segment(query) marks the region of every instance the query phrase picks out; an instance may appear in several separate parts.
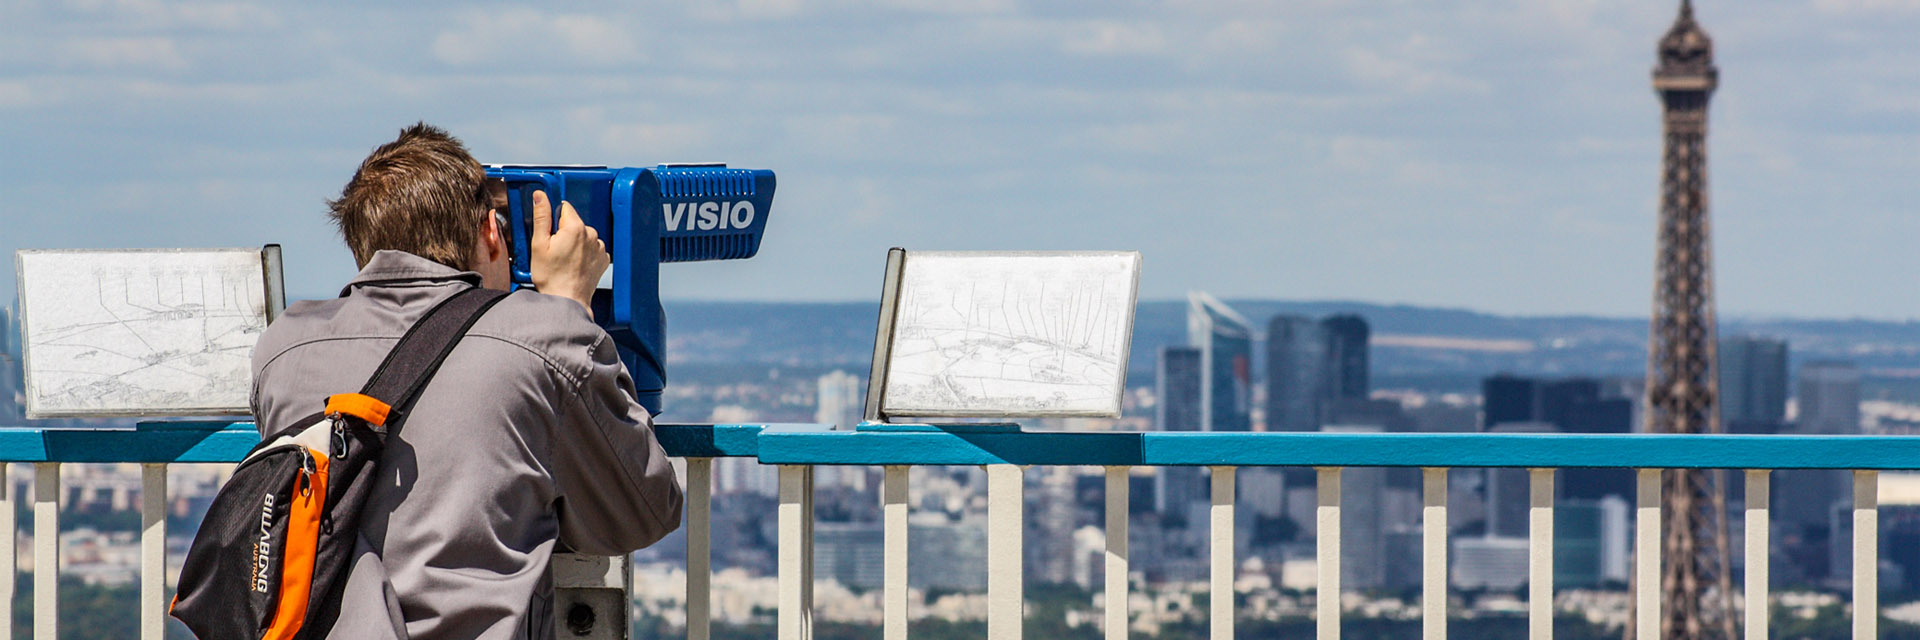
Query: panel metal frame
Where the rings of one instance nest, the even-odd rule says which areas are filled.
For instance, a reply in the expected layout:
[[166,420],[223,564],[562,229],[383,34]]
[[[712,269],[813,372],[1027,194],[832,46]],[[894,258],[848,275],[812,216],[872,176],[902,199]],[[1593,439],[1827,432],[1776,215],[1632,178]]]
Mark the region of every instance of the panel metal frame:
[[[1138,298],[1138,285],[1142,260],[1138,251],[910,251],[900,248],[892,248],[889,253],[876,334],[874,356],[868,383],[868,398],[865,416],[866,422],[881,423],[904,417],[920,419],[983,419],[1092,417],[1097,418],[1116,418],[1121,415]],[[1121,372],[1114,386],[1112,409],[1107,411],[1043,410],[992,411],[982,410],[915,410],[904,412],[889,410],[885,390],[891,371],[891,357],[896,336],[899,305],[903,288],[910,286],[905,277],[906,264],[915,256],[951,258],[956,257],[1006,258],[1056,257],[1060,258],[1132,256],[1134,262],[1130,276],[1124,334],[1119,360]]]
[[[30,334],[31,330],[29,301],[25,295],[20,295],[20,334],[22,363],[23,414],[28,420],[67,418],[123,418],[201,416],[242,416],[251,414],[251,407],[177,407],[119,410],[91,410],[41,409],[34,403],[34,382]],[[265,320],[270,325],[286,307],[280,244],[269,244],[257,249],[243,248],[87,249],[22,249],[15,252],[16,291],[25,292],[26,277],[24,266],[26,256],[38,254],[145,254],[254,253],[261,261]]]

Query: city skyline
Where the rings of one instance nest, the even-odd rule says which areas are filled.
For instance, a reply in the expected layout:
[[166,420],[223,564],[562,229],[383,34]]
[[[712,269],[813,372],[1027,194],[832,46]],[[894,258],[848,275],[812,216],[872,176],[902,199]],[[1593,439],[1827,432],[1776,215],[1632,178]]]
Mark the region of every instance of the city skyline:
[[[956,249],[1139,249],[1145,256],[1142,299],[1167,299],[1203,287],[1225,298],[1354,299],[1521,314],[1638,315],[1647,306],[1657,188],[1658,104],[1644,86],[1654,53],[1645,40],[1672,18],[1669,5],[1476,4],[1394,8],[1318,5],[1027,6],[1013,1],[827,3],[789,0],[714,6],[668,5],[622,15],[424,3],[385,9],[117,2],[17,7],[1,29],[0,110],[15,125],[0,133],[10,176],[0,198],[52,205],[53,215],[17,215],[0,248],[287,245],[290,292],[324,296],[353,271],[321,211],[365,152],[417,118],[450,127],[485,160],[623,163],[713,159],[778,170],[782,181],[762,256],[739,264],[676,265],[664,273],[667,299],[865,300],[874,298],[886,246]],[[1829,0],[1813,3],[1700,3],[1732,73],[1715,103],[1714,181],[1719,299],[1728,316],[1920,318],[1920,308],[1898,280],[1920,264],[1900,243],[1915,234],[1916,92],[1910,79],[1920,8],[1904,3]],[[0,277],[0,300],[12,297],[12,277]],[[541,46],[512,46],[516,30]]]

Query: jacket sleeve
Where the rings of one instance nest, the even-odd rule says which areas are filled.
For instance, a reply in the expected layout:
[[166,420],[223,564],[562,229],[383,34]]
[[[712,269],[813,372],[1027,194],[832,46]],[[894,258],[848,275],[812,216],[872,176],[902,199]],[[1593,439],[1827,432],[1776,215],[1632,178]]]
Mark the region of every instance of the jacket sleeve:
[[654,434],[651,415],[634,400],[632,383],[611,339],[595,327],[598,338],[587,352],[590,361],[570,400],[563,400],[561,422],[551,442],[551,473],[563,497],[558,508],[561,541],[577,552],[604,555],[620,555],[652,544],[681,525],[683,494],[674,470]]

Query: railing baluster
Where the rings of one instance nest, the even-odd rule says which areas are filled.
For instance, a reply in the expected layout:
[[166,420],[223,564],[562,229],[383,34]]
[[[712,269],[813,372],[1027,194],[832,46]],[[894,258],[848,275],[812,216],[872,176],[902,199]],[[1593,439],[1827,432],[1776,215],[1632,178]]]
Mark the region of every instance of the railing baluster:
[[706,640],[710,639],[711,603],[711,513],[713,459],[705,457],[688,457],[687,461],[687,477],[686,586],[687,640]]
[[1235,466],[1216,466],[1211,468],[1210,545],[1210,637],[1214,640],[1232,640],[1234,625],[1234,536]]
[[1659,640],[1661,631],[1661,544],[1662,469],[1638,469],[1636,495],[1634,600],[1635,634],[1638,640]]
[[1422,590],[1423,640],[1445,640],[1447,632],[1447,548],[1448,529],[1447,512],[1448,490],[1448,468],[1424,468],[1423,473],[1423,569]]
[[1320,640],[1337,640],[1340,636],[1341,597],[1340,584],[1340,512],[1341,492],[1340,481],[1341,467],[1318,467],[1317,472],[1317,536],[1316,637]]
[[1769,634],[1770,600],[1769,590],[1770,512],[1770,470],[1756,469],[1746,471],[1744,532],[1746,549],[1745,556],[1745,640],[1767,640]]
[[988,480],[988,637],[998,640],[1007,639],[1017,640],[1022,636],[1024,621],[1024,575],[1023,570],[1024,496],[1023,473],[1020,466],[1009,464],[990,464],[985,466]]
[[168,481],[166,464],[142,464],[141,512],[143,528],[141,542],[141,582],[139,614],[141,637],[148,640],[163,640],[165,632],[166,576],[167,567],[166,548],[166,526]]
[[778,632],[781,640],[809,640],[811,636],[811,611],[805,595],[811,578],[809,568],[812,559],[805,538],[808,533],[806,523],[813,518],[805,495],[810,487],[806,481],[811,468],[805,465],[781,465],[779,469],[778,546],[779,581],[778,612]]
[[1878,609],[1877,605],[1878,531],[1877,504],[1878,471],[1870,470],[1854,470],[1852,522],[1854,530],[1853,549],[1853,637],[1857,640],[1871,640],[1877,638]]
[[815,610],[815,523],[816,467],[809,465],[804,467],[802,478],[803,489],[801,511],[804,515],[802,522],[802,556],[804,560],[801,566],[802,578],[800,582],[802,610],[805,620],[803,640],[812,640],[813,618]]
[[14,542],[17,538],[17,524],[15,516],[15,497],[7,463],[0,462],[0,486],[0,508],[0,539],[5,543],[0,545],[0,640],[12,640],[13,601],[16,589],[17,556]]
[[58,528],[58,509],[60,488],[59,463],[44,462],[35,464],[34,531],[34,554],[33,631],[36,640],[57,640],[57,591],[59,567]]
[[1529,550],[1529,639],[1534,640],[1551,640],[1553,633],[1553,580],[1554,558],[1553,554],[1554,534],[1553,526],[1554,482],[1554,470],[1550,468],[1530,469]]
[[901,465],[885,466],[882,480],[884,568],[883,587],[883,636],[885,640],[906,640],[908,632],[909,553],[908,498],[909,467]]
[[1110,640],[1124,640],[1128,637],[1129,557],[1130,468],[1126,466],[1110,466],[1105,468],[1106,485],[1105,592],[1105,639]]

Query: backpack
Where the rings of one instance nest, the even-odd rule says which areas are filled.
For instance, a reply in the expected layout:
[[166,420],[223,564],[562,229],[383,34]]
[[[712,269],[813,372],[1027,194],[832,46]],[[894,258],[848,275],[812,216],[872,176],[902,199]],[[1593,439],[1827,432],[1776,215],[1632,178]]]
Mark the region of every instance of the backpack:
[[400,339],[360,391],[327,397],[326,408],[268,436],[242,460],[212,502],[191,545],[179,575],[177,591],[169,612],[203,640],[303,640],[325,637],[339,616],[339,603],[359,533],[359,514],[368,498],[386,440],[396,436],[414,400],[470,326],[507,292],[474,288],[457,293],[435,306]]

